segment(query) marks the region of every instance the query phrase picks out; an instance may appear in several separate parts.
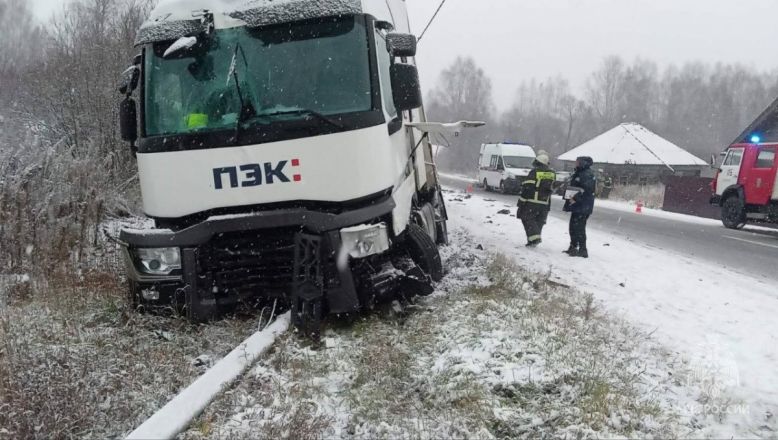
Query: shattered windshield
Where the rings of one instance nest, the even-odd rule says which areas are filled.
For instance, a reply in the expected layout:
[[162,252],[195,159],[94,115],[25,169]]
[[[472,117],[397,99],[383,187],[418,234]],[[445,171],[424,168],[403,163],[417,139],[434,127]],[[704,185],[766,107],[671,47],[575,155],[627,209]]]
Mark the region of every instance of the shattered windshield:
[[276,120],[304,119],[311,120],[310,115],[337,115],[372,110],[372,101],[368,38],[364,23],[354,16],[334,19],[310,21],[251,29],[244,27],[217,30],[208,41],[200,41],[193,47],[170,59],[163,58],[171,43],[155,44],[146,51],[145,88],[145,132],[147,136],[182,134],[232,129],[241,121],[250,124],[270,123]]

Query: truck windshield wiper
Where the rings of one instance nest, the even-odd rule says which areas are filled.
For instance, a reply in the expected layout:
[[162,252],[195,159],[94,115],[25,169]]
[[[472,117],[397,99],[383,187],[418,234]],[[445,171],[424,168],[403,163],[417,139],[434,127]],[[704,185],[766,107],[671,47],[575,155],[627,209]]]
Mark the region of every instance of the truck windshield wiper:
[[278,112],[258,114],[257,117],[269,117],[289,115],[304,115],[313,117],[334,127],[340,129],[346,128],[340,123],[329,117],[324,115],[319,112],[313,110],[307,109],[293,109],[295,110],[278,111]]
[[240,110],[236,121],[235,130],[235,134],[236,142],[240,133],[241,125],[255,114],[255,110],[250,102],[247,103],[243,95],[240,85],[237,66],[238,51],[240,51],[243,57],[245,65],[248,65],[246,59],[245,54],[240,43],[237,43],[235,49],[231,62],[227,80],[227,86],[232,81],[234,81],[236,90],[240,103]]

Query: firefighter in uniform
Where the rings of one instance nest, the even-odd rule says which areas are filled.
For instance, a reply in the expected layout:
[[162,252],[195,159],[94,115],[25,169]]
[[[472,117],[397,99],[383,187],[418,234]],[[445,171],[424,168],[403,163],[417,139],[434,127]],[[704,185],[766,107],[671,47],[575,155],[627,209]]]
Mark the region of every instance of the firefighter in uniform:
[[549,166],[549,156],[542,151],[536,158],[533,164],[533,168],[522,184],[518,204],[517,217],[522,221],[528,240],[527,247],[535,247],[541,243],[541,236],[543,227],[546,223],[549,212],[553,187],[556,177],[555,173]]

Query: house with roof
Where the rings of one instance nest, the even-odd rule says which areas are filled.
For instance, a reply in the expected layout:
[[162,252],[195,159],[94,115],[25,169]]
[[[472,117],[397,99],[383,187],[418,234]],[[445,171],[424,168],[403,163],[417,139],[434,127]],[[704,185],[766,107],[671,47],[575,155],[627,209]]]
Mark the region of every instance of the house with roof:
[[588,156],[594,160],[594,170],[601,170],[612,178],[614,183],[624,185],[643,185],[659,183],[666,175],[687,176],[699,176],[709,165],[694,155],[636,123],[624,123],[567,152],[557,158],[565,164],[565,170],[573,170],[577,157]]

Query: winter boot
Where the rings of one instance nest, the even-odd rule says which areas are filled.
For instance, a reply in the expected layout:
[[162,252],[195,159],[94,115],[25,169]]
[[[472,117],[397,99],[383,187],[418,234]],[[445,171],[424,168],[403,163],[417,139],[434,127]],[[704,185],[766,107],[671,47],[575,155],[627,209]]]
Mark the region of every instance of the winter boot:
[[562,252],[572,256],[572,254],[577,253],[578,250],[576,246],[572,244],[571,244],[569,248],[566,250]]
[[588,259],[588,251],[585,247],[581,247],[583,248],[580,248],[575,256]]
[[538,239],[530,241],[526,244],[526,247],[530,248],[534,248],[541,244],[542,242],[542,240],[541,239]]

